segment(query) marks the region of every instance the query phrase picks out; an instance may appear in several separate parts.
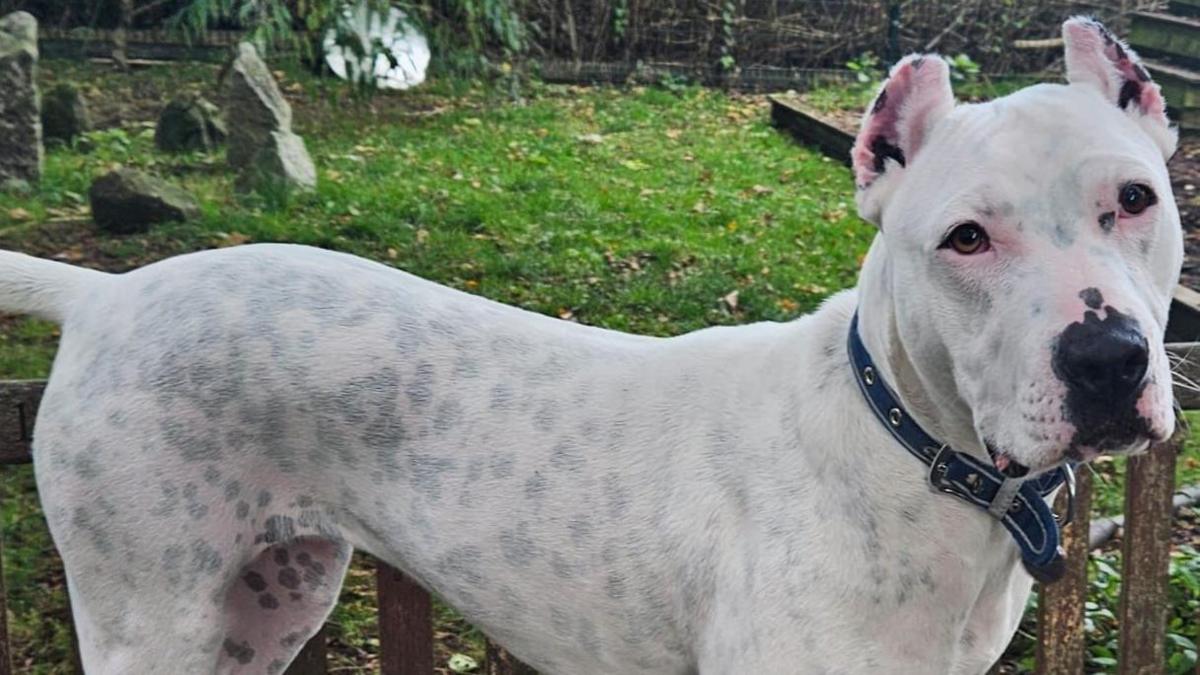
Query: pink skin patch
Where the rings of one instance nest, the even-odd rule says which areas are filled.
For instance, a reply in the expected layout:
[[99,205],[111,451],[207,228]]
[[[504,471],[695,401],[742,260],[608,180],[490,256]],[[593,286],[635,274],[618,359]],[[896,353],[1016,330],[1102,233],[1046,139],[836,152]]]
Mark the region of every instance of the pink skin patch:
[[302,538],[264,548],[250,563],[242,568],[238,577],[227,592],[225,600],[226,633],[221,649],[218,671],[232,673],[280,673],[322,624],[335,603],[350,553],[349,546],[320,539]]

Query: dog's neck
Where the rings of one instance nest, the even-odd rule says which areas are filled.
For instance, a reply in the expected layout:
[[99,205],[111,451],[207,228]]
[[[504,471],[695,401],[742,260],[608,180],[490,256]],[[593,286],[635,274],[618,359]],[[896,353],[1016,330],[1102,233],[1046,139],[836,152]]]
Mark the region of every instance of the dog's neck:
[[[890,262],[882,236],[877,236],[868,253],[861,272],[858,287],[859,332],[865,345],[883,376],[909,414],[934,437],[960,451],[987,457],[986,450],[975,432],[970,408],[959,394],[955,381],[953,366],[945,345],[907,345],[896,321],[895,295],[896,291]],[[920,354],[922,358],[914,358],[913,354]]]

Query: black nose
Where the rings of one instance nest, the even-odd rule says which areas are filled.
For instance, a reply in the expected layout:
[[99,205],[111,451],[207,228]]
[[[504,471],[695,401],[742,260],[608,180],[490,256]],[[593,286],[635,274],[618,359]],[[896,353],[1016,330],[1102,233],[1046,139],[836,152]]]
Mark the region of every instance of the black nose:
[[1074,392],[1100,404],[1117,405],[1127,401],[1138,392],[1145,378],[1148,366],[1149,354],[1147,342],[1138,329],[1136,322],[1109,309],[1109,317],[1102,321],[1091,311],[1083,322],[1071,324],[1059,337],[1053,363],[1057,375]]

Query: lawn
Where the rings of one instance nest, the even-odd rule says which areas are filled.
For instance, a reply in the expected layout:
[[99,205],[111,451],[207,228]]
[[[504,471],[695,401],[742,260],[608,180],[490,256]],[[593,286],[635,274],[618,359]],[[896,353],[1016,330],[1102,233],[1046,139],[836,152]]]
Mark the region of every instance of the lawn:
[[[80,82],[103,128],[74,146],[49,151],[43,186],[32,195],[0,195],[0,246],[119,271],[182,251],[269,240],[304,243],[365,255],[451,286],[567,320],[653,335],[672,335],[711,325],[791,319],[813,309],[829,293],[852,285],[874,230],[854,216],[851,175],[843,166],[786,140],[769,126],[764,99],[693,88],[578,88],[529,83],[518,90],[458,79],[413,91],[356,100],[337,84],[289,71],[280,75],[321,176],[315,195],[239,198],[219,156],[157,154],[152,147],[152,120],[170,95],[183,91],[215,92],[216,68],[197,66],[143,69],[130,76],[76,64],[51,62],[43,67],[43,80]],[[68,672],[61,580],[40,516],[28,467],[4,469],[4,561],[18,665],[23,672]],[[201,198],[204,215],[196,222],[162,227],[144,235],[113,237],[95,231],[85,205],[91,178],[119,164],[136,165],[172,178]],[[354,565],[332,627],[337,663],[344,673],[372,667],[379,645],[374,633],[371,568],[365,559]],[[17,319],[0,322],[0,377],[45,377],[57,340],[54,325]],[[1172,578],[1177,599],[1172,653],[1181,665],[1196,637],[1194,624],[1185,624],[1200,602],[1200,562],[1184,550]],[[1091,633],[1096,667],[1102,668],[1113,633],[1115,552],[1098,557]],[[456,650],[481,658],[479,638],[448,610],[440,609],[441,661]],[[1109,514],[1120,509],[1119,462],[1099,466],[1098,511]],[[1182,483],[1200,480],[1196,449],[1180,462]],[[1029,660],[1029,642],[1017,640],[1012,660]]]

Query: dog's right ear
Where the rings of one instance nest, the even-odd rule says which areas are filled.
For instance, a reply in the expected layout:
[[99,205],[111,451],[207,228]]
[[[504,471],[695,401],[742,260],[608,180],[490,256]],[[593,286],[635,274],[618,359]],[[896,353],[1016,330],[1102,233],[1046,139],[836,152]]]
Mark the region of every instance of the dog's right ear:
[[895,65],[865,115],[851,154],[856,184],[856,198],[860,215],[869,221],[881,226],[882,207],[909,164],[920,151],[930,129],[954,107],[949,68],[943,59],[935,55],[909,55]]

